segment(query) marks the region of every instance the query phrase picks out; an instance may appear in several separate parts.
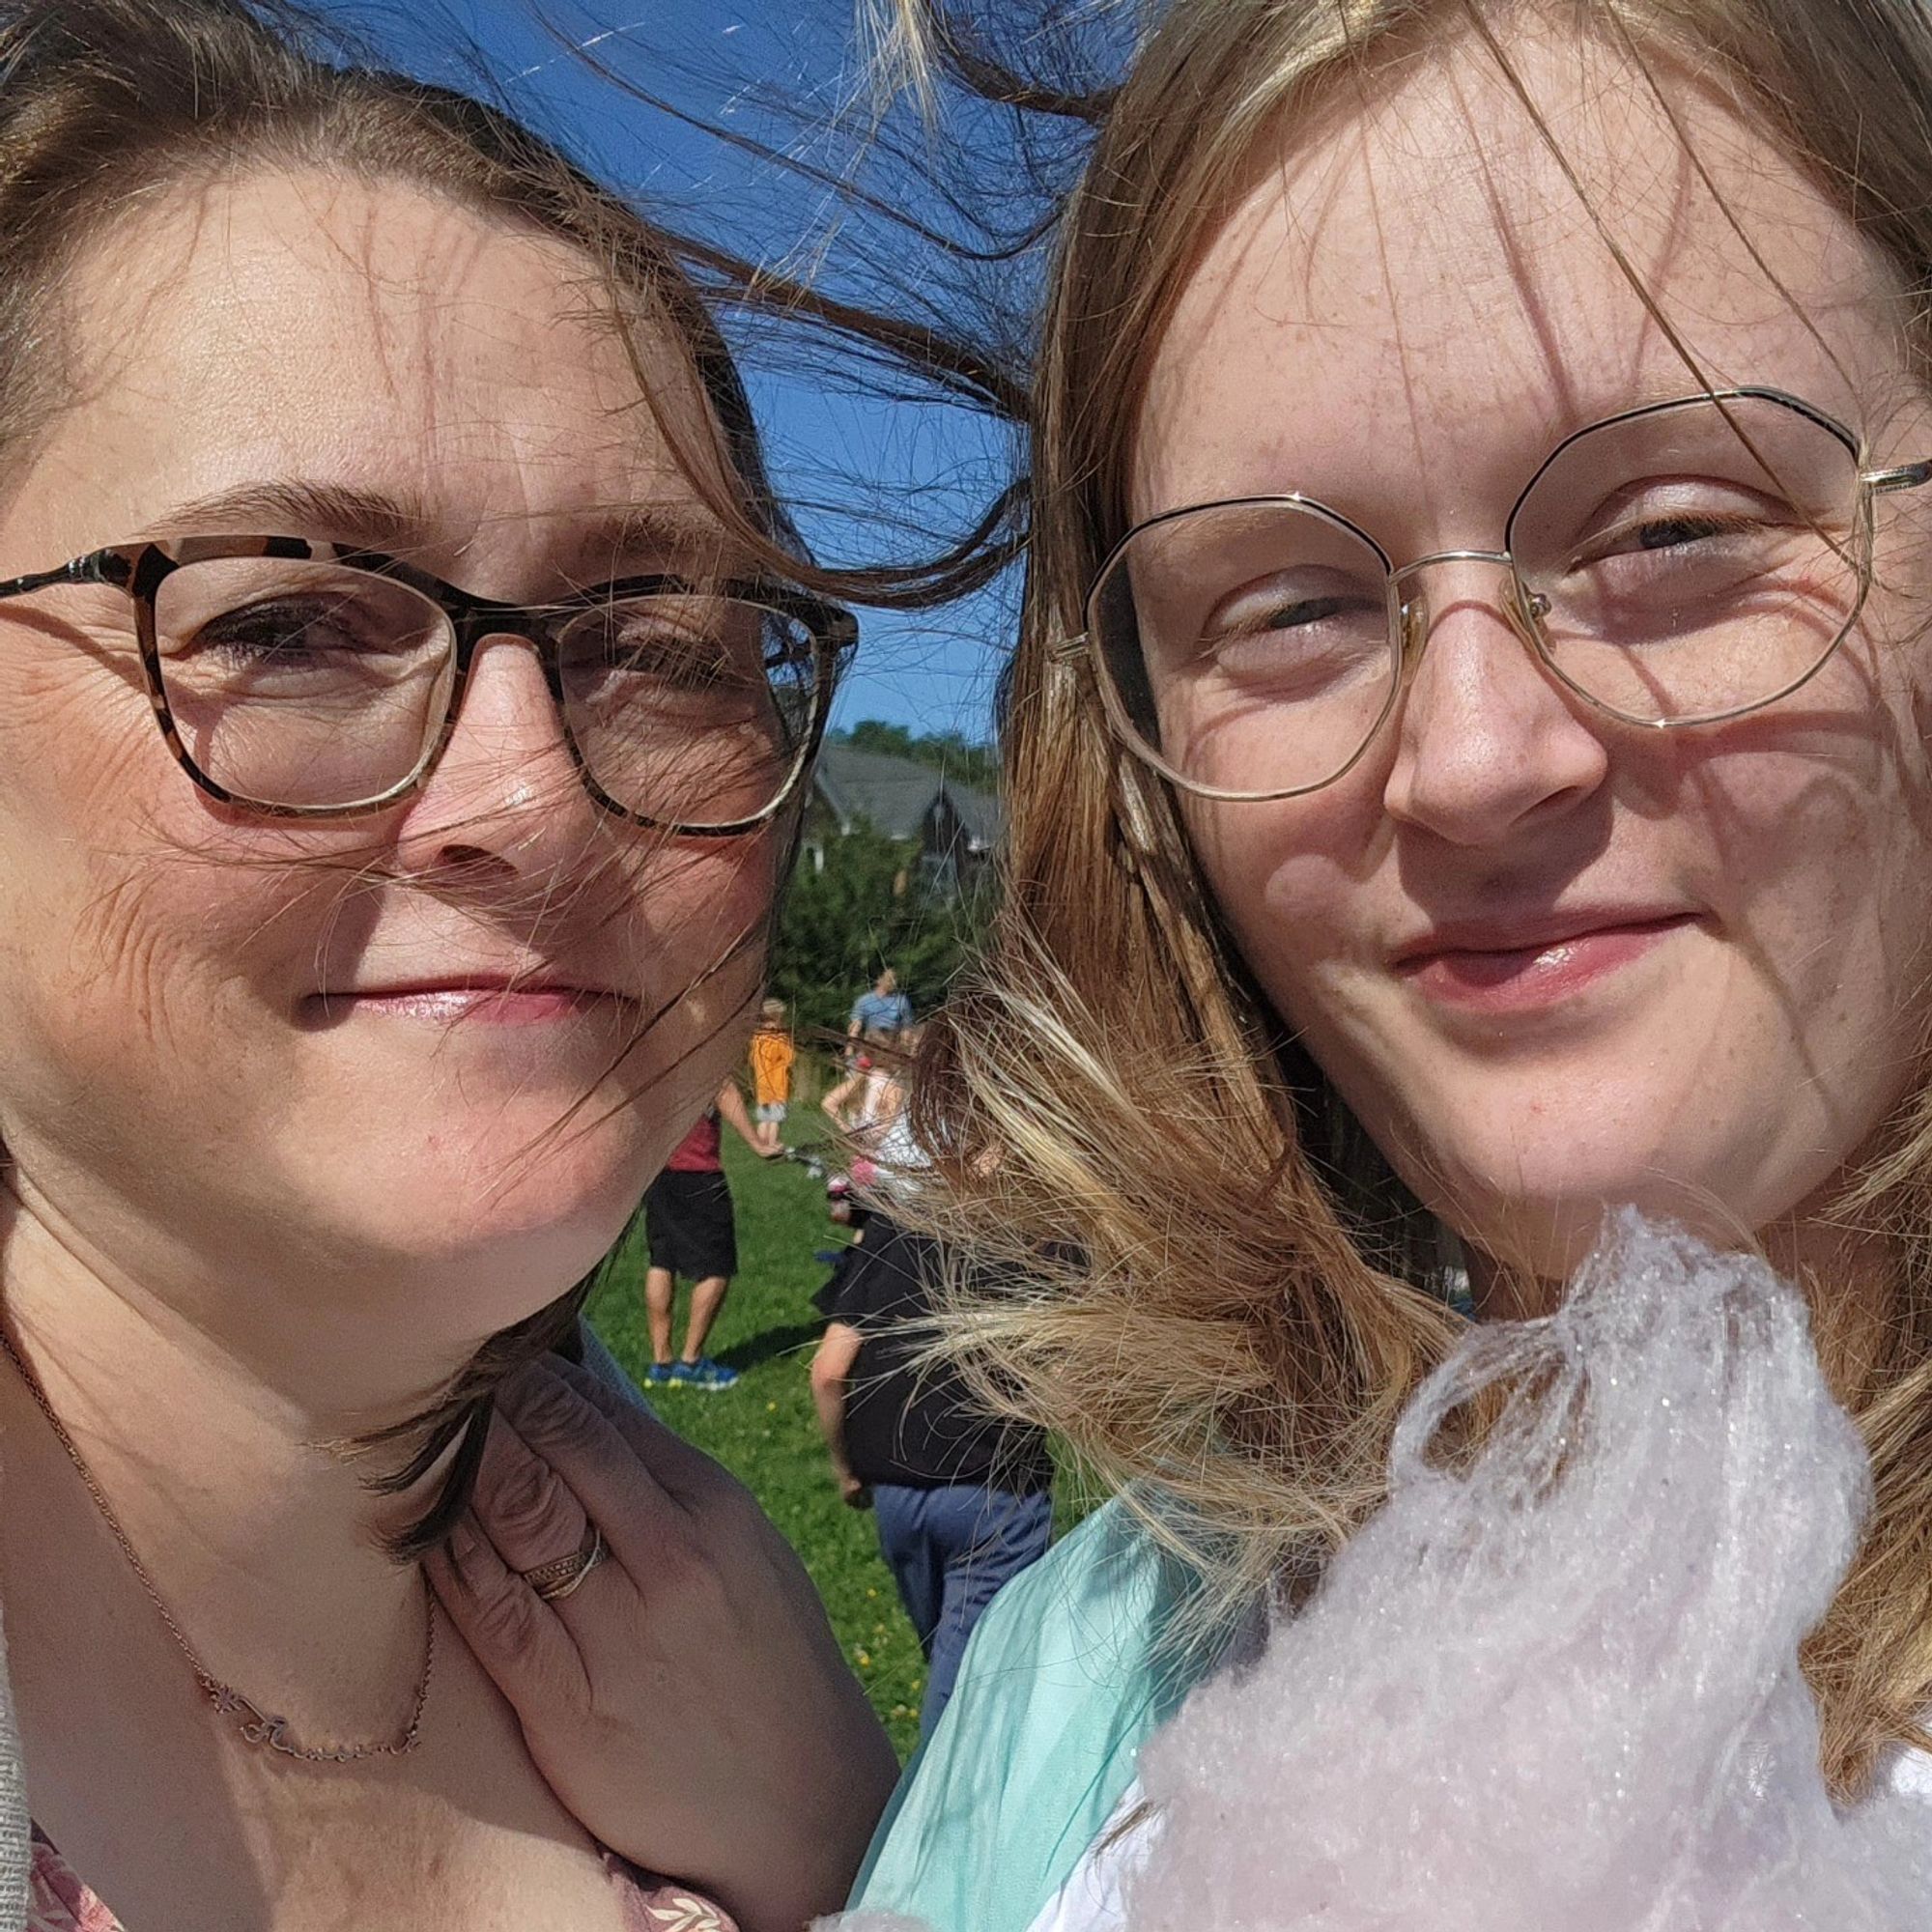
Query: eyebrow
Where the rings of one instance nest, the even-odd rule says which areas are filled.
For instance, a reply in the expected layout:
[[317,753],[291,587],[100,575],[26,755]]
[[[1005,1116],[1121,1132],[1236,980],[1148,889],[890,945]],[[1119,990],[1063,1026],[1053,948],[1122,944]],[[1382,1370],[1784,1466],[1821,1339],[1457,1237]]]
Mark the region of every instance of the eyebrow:
[[734,575],[753,567],[741,543],[715,518],[696,509],[668,502],[641,502],[592,513],[589,521],[571,532],[570,551],[586,571],[588,582],[611,581],[642,565],[651,568],[690,564],[702,557]]
[[418,500],[384,492],[345,485],[294,479],[247,481],[176,505],[156,521],[158,530],[179,535],[289,535],[345,542],[388,552],[421,542],[432,522],[427,506]]
[[[343,484],[300,479],[261,479],[242,483],[176,505],[156,521],[156,534],[298,536],[343,543],[404,556],[428,545],[440,520],[420,497]],[[734,554],[738,548],[719,522],[694,509],[667,502],[640,502],[591,511],[589,521],[567,529],[571,561],[589,567],[588,582],[611,580],[622,566],[652,565],[691,559],[706,551]],[[569,526],[576,513],[562,510],[528,519]],[[488,526],[462,548],[488,540]]]

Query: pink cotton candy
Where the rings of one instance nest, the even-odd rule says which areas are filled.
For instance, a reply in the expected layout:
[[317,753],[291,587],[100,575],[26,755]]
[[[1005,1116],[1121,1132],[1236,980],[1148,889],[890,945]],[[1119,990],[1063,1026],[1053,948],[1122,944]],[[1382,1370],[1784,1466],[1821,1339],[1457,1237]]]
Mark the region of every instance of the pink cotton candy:
[[[1160,1824],[1152,1859],[1126,1889],[1130,1932],[1900,1932],[1932,1924],[1932,1805],[1887,1792],[1841,1816],[1817,1771],[1817,1719],[1796,1655],[1846,1570],[1869,1497],[1866,1461],[1853,1427],[1825,1390],[1801,1300],[1767,1268],[1625,1215],[1549,1320],[1478,1328],[1414,1400],[1397,1435],[1389,1503],[1334,1562],[1311,1605],[1275,1628],[1259,1661],[1202,1688],[1142,1755],[1142,1782]],[[1499,1381],[1515,1390],[1499,1429],[1461,1474],[1431,1466],[1426,1452],[1445,1417],[1475,1390]]]

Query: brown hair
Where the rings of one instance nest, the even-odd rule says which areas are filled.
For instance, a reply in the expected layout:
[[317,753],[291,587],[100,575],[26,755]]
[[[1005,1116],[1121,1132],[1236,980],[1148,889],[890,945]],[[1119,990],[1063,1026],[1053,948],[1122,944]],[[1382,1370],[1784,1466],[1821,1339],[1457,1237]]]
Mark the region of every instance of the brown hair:
[[[1056,647],[1081,631],[1084,589],[1124,524],[1131,407],[1212,215],[1247,179],[1259,142],[1317,90],[1444,33],[1473,33],[1515,83],[1498,33],[1508,0],[1172,0],[1117,92],[1065,97],[1056,112],[1093,117],[1100,131],[1083,184],[1064,213],[1033,397],[1032,548],[1020,641],[1008,679],[1003,735],[1009,816],[997,938],[980,979],[934,1025],[916,1112],[947,1184],[923,1208],[937,1230],[1014,1265],[1028,1286],[956,1300],[953,1337],[986,1400],[1061,1434],[1200,1577],[1196,1630],[1260,1593],[1310,1552],[1334,1548],[1379,1501],[1393,1420],[1463,1326],[1436,1290],[1437,1233],[1281,1025],[1220,926],[1166,786],[1114,748],[1084,667]],[[1912,0],[1551,0],[1543,13],[1621,41],[1645,69],[1689,55],[1704,84],[1728,89],[1885,257],[1920,304],[1912,346],[1920,377],[1932,359],[1932,15]],[[1854,1374],[1856,1310],[1813,1287],[1821,1349],[1871,1448],[1877,1501],[1861,1551],[1805,1659],[1823,1714],[1822,1762],[1836,1790],[1858,1789],[1889,1741],[1915,1739],[1932,1682],[1932,1097],[1838,1210],[1893,1234],[1898,1278],[1878,1358]],[[1049,83],[940,19],[929,0],[897,0],[901,53],[1011,101]]]
[[[17,452],[63,404],[57,313],[64,277],[91,235],[157,188],[248,164],[320,167],[419,186],[561,240],[580,250],[606,286],[628,346],[634,319],[665,327],[684,348],[714,416],[720,449],[683,449],[640,373],[639,386],[692,483],[743,545],[794,579],[813,575],[770,490],[744,387],[724,341],[678,259],[675,242],[533,132],[487,103],[364,64],[313,15],[270,0],[0,0],[0,443]],[[520,1363],[573,1339],[590,1279],[491,1340],[421,1414],[355,1446],[406,1451],[404,1465],[371,1483],[380,1493],[405,1495],[449,1459],[433,1499],[389,1541],[400,1556],[415,1556],[440,1541],[468,1502],[497,1383]]]

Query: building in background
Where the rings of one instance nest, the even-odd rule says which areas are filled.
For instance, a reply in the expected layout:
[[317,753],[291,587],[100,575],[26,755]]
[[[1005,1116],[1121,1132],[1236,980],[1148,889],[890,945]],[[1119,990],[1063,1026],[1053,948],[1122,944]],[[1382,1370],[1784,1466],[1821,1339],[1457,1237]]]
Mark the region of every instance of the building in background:
[[806,862],[822,870],[828,844],[863,827],[907,845],[913,855],[905,883],[910,886],[914,869],[926,890],[950,895],[971,887],[997,843],[1000,829],[998,801],[992,792],[954,780],[942,767],[830,740],[822,747],[804,832]]

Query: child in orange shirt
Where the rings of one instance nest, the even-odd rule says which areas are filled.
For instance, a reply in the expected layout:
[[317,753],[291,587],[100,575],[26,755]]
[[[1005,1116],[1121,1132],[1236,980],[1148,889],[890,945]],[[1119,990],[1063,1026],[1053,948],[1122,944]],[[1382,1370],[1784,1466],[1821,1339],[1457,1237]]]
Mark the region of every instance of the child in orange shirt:
[[750,1056],[753,1085],[755,1129],[761,1150],[774,1154],[781,1149],[781,1126],[786,1116],[796,1047],[786,1026],[786,1009],[781,1000],[766,999],[761,1008],[759,1026],[751,1039]]

